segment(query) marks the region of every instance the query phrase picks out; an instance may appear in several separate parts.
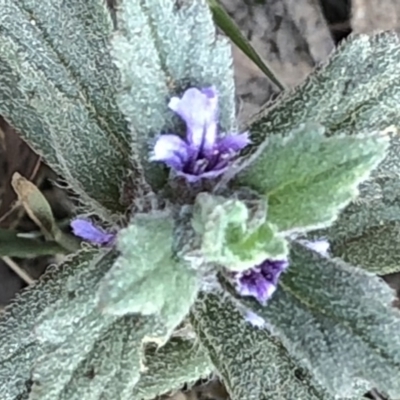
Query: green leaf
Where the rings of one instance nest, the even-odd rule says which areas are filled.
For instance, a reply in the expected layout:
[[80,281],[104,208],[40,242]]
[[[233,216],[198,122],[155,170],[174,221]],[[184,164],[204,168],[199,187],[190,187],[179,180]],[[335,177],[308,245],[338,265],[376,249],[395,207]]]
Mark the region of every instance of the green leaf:
[[[90,320],[89,329],[83,326],[79,329],[75,326],[75,333],[71,335],[66,343],[60,346],[54,351],[47,352],[38,359],[33,374],[34,385],[29,400],[36,400],[105,400],[114,398],[130,400],[132,396],[132,390],[140,378],[140,372],[142,368],[143,348],[143,339],[154,327],[149,320],[140,317],[125,316],[108,325],[104,324],[100,334],[96,334],[90,339],[85,337],[96,322],[94,318]],[[97,314],[97,319],[101,321],[101,316]]]
[[218,196],[211,195],[207,193],[200,193],[196,199],[196,206],[193,219],[193,226],[195,230],[201,237],[201,252],[207,262],[217,263],[235,271],[246,270],[261,263],[267,258],[277,259],[286,257],[288,250],[286,240],[276,232],[275,227],[265,221],[267,212],[263,201],[259,200],[244,202],[240,200],[233,200]]
[[289,92],[280,97],[272,106],[270,104],[250,121],[248,125],[253,144],[245,149],[245,153],[254,153],[262,142],[268,137],[276,134],[287,135],[301,123],[321,123],[326,129],[327,135],[339,133],[347,134],[362,133],[366,134],[383,130],[392,125],[400,117],[400,89],[397,83],[400,78],[400,71],[398,67],[400,60],[400,44],[398,36],[390,31],[373,35],[362,35],[352,36],[339,47],[325,66],[320,68],[293,92]]
[[299,359],[321,385],[338,398],[343,398],[360,396],[374,386],[396,398],[400,392],[400,382],[398,378],[400,373],[400,312],[391,305],[395,296],[393,291],[379,278],[362,270],[351,266],[337,259],[326,258],[294,242],[291,255],[291,265],[281,281],[280,288],[265,308],[250,300],[243,301],[266,320],[269,329],[280,338],[291,355]]
[[213,372],[213,367],[207,353],[199,344],[192,341],[179,338],[172,338],[168,343],[160,348],[152,344],[146,348],[145,357],[143,362],[145,370],[141,375],[140,379],[134,389],[132,399],[137,400],[150,400],[155,398],[155,397],[180,388],[185,384],[191,384],[201,378],[205,378]]
[[115,93],[119,80],[118,70],[113,66],[107,46],[107,40],[112,30],[112,22],[105,3],[99,0],[68,0],[61,3],[57,0],[45,0],[40,2],[29,0],[14,2],[0,0],[1,13],[0,22],[2,29],[0,36],[0,88],[2,95],[0,102],[0,112],[46,160],[71,186],[82,198],[86,205],[104,217],[124,210],[118,198],[129,167],[135,172],[133,179],[140,179],[139,167],[133,158],[129,159],[127,125],[117,106]]
[[98,257],[97,250],[91,249],[82,252],[67,259],[61,266],[49,268],[39,281],[22,291],[11,306],[7,308],[5,313],[1,315],[0,324],[0,351],[4,356],[0,361],[0,389],[2,400],[14,400],[26,397],[31,385],[30,380],[32,367],[37,358],[42,354],[42,349],[35,334],[35,328],[39,318],[62,296],[68,296],[68,291],[65,284],[79,271],[89,270],[91,272],[97,265]]
[[63,254],[66,250],[55,242],[45,242],[41,240],[28,238],[19,236],[18,232],[8,230],[4,229],[0,229],[0,257],[6,256],[10,257],[29,258],[39,256],[48,255]]
[[197,294],[199,282],[195,271],[191,270],[187,264],[175,258],[172,250],[174,235],[174,219],[166,212],[156,212],[152,214],[137,214],[132,220],[130,225],[119,233],[117,246],[121,254],[110,271],[101,282],[99,290],[99,305],[106,314],[119,316],[131,313],[140,313],[145,315],[156,314],[161,316],[165,321],[168,327],[173,328],[178,325],[188,312]]
[[237,310],[234,304],[221,294],[203,294],[195,306],[191,315],[192,322],[199,336],[200,341],[209,351],[211,359],[222,378],[233,400],[251,399],[264,400],[274,399],[287,400],[299,399],[312,400],[320,399],[327,400],[331,398],[313,380],[305,370],[301,368],[295,360],[291,358],[280,342],[265,330],[251,326]]
[[110,268],[117,255],[112,251],[107,253],[96,250],[86,250],[70,259],[60,267],[49,272],[38,283],[22,293],[13,306],[7,310],[0,325],[0,352],[8,355],[0,361],[0,387],[3,400],[15,400],[29,397],[30,400],[106,400],[112,398],[131,399],[131,394],[134,386],[139,379],[142,362],[142,343],[144,339],[165,340],[166,330],[153,318],[145,318],[134,316],[120,318],[102,314],[97,305],[96,292],[100,280]]
[[[311,237],[324,236],[329,240],[332,255],[339,257],[352,264],[377,274],[388,274],[400,271],[400,259],[398,249],[400,226],[400,182],[395,168],[390,176],[384,171],[385,166],[381,164],[371,180],[361,186],[361,194],[357,201],[349,205],[340,215],[337,221],[329,230],[313,233]],[[392,151],[383,164],[390,159],[395,160]]]
[[335,220],[338,214],[358,193],[357,187],[384,158],[389,144],[387,136],[382,134],[366,135],[337,135],[326,138],[323,128],[317,124],[303,124],[286,136],[274,135],[268,138],[260,148],[258,156],[254,160],[238,177],[238,182],[266,195],[268,199],[268,220],[282,232],[302,232],[328,226]]
[[250,42],[241,32],[239,28],[234,21],[228,14],[218,0],[207,0],[211,10],[212,10],[215,22],[219,27],[230,39],[249,59],[253,61],[262,72],[281,90],[285,90],[285,86],[280,82],[271,69],[253,47]]
[[346,261],[376,274],[383,275],[400,272],[400,255],[399,248],[400,224],[396,223],[386,224],[382,226],[370,227],[360,237],[356,237],[343,243],[334,242],[330,247],[332,255],[339,257]]
[[118,10],[118,23],[119,31],[112,40],[113,56],[122,76],[122,87],[119,99],[120,108],[125,114],[131,125],[134,145],[137,147],[149,180],[156,186],[162,185],[166,177],[160,174],[160,168],[153,163],[149,163],[148,157],[152,142],[150,139],[163,132],[178,132],[178,120],[168,108],[169,98],[173,95],[181,95],[183,90],[190,86],[202,87],[212,85],[216,86],[220,95],[220,119],[223,130],[231,131],[235,124],[235,109],[234,86],[231,51],[230,44],[224,39],[217,36],[210,11],[205,0],[191,0],[179,3],[171,1],[147,0],[139,2],[135,0],[123,0]]
[[142,350],[142,342],[147,337],[164,338],[165,333],[154,319],[132,316],[120,318],[102,314],[97,305],[96,295],[100,281],[109,270],[116,258],[115,252],[109,252],[95,265],[96,269],[87,269],[79,272],[65,284],[67,290],[38,320],[35,327],[35,333],[43,351],[35,363],[32,392],[30,400],[44,400],[57,399],[64,400],[81,399],[85,400],[117,398],[130,399],[132,388],[139,379],[141,366]]

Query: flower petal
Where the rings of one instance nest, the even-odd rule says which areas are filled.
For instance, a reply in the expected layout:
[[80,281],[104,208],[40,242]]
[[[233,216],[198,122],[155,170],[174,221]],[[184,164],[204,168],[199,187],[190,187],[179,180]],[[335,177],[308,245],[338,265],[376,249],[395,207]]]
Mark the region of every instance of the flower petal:
[[228,135],[220,139],[217,144],[217,147],[220,153],[225,153],[232,152],[237,153],[251,143],[248,132],[244,132],[246,133],[232,135]]
[[194,145],[197,149],[201,150],[203,146],[207,149],[211,149],[216,142],[217,130],[218,96],[214,87],[211,87],[200,90],[196,88],[191,88],[185,91],[182,98],[174,97],[169,101],[169,107],[181,117],[186,122],[188,134],[187,139],[190,145]]
[[110,243],[115,237],[115,235],[106,232],[100,229],[95,226],[89,221],[82,219],[75,219],[70,224],[73,231],[74,235],[95,244],[102,245],[106,245]]
[[261,317],[257,314],[250,310],[246,310],[246,312],[244,316],[246,321],[250,323],[253,326],[259,328],[264,328],[266,325],[266,321]]
[[179,136],[171,134],[164,134],[159,137],[156,142],[154,147],[152,156],[150,158],[151,161],[161,161],[170,167],[178,171],[182,170],[189,157],[189,151],[188,146]]
[[271,282],[265,279],[261,272],[255,269],[240,276],[237,283],[237,289],[239,294],[243,296],[251,296],[257,299],[261,304],[265,304],[265,303],[272,295],[276,291],[276,286]]
[[272,283],[275,287],[276,285],[277,287],[280,276],[284,270],[288,267],[288,261],[284,260],[279,260],[275,261],[271,260],[266,260],[260,265],[261,272],[265,279]]

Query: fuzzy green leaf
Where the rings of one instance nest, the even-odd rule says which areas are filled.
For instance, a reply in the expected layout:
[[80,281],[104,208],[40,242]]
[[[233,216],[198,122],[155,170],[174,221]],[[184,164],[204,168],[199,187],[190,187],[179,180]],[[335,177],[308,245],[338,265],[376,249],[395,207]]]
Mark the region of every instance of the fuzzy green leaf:
[[207,262],[217,263],[235,271],[245,270],[259,264],[268,258],[276,259],[285,258],[288,251],[286,240],[280,236],[273,225],[265,221],[267,212],[263,201],[255,201],[251,204],[238,200],[233,200],[201,192],[196,199],[196,206],[193,221],[194,230],[201,236],[201,251]]
[[398,176],[398,168],[394,168],[389,171],[387,169],[389,163],[393,165],[398,157],[399,139],[394,135],[390,153],[386,159],[379,167],[370,180],[361,186],[361,193],[358,199],[343,211],[336,222],[329,230],[313,233],[311,237],[325,236],[329,241],[332,255],[340,257],[353,265],[359,266],[377,274],[383,275],[400,271],[400,258],[398,249],[400,229],[400,180]]
[[280,232],[302,232],[328,226],[336,219],[337,215],[358,193],[357,187],[384,158],[389,144],[388,136],[382,134],[349,136],[339,135],[328,137],[324,136],[324,128],[317,124],[308,123],[302,125],[287,136],[275,135],[268,138],[260,148],[259,154],[251,164],[239,175],[238,180],[242,185],[247,185],[268,197],[268,221],[276,225]]
[[172,328],[179,324],[187,313],[197,294],[199,283],[195,271],[191,270],[187,264],[175,258],[172,247],[174,236],[174,220],[168,213],[158,212],[153,214],[137,214],[126,229],[120,232],[117,245],[121,254],[110,271],[101,282],[99,292],[99,304],[105,313],[111,315],[124,315],[130,313],[140,313],[145,315],[156,314],[160,315],[166,320],[166,324]]
[[102,315],[97,306],[96,295],[98,283],[111,267],[116,256],[113,252],[105,253],[92,249],[85,250],[69,259],[61,266],[51,269],[36,283],[23,292],[6,312],[0,323],[0,351],[4,356],[0,361],[0,387],[2,400],[28,399],[33,400],[104,400],[118,396],[122,399],[130,399],[133,387],[140,377],[142,346],[143,339],[165,340],[166,330],[154,319],[135,316],[120,318],[112,316]]
[[[89,323],[89,329],[82,326],[82,328],[75,327],[75,332],[67,341],[52,352],[48,351],[38,360],[33,373],[34,384],[29,400],[105,400],[117,398],[123,400],[131,400],[133,388],[139,380],[142,367],[143,349],[142,339],[152,331],[153,326],[149,320],[139,317],[127,316],[121,318],[110,324],[105,323],[99,332],[95,330],[95,336],[90,339],[84,335],[98,323],[94,318],[86,319],[84,323]],[[97,314],[97,319],[101,321],[101,316]]]
[[331,393],[339,398],[360,396],[374,386],[396,398],[400,392],[400,337],[398,333],[400,329],[400,312],[391,305],[395,296],[392,290],[379,278],[362,270],[351,266],[337,259],[326,258],[298,244],[293,244],[291,256],[291,265],[281,281],[280,288],[265,308],[255,302],[244,300],[256,313],[263,317],[274,334],[278,335],[289,352],[303,363],[319,383]]
[[179,4],[169,0],[123,0],[118,10],[118,23],[119,31],[112,40],[114,58],[122,76],[122,89],[119,99],[120,108],[130,122],[132,130],[133,140],[141,155],[143,164],[153,185],[161,185],[164,178],[155,164],[149,164],[148,159],[152,138],[161,133],[171,131],[176,132],[178,120],[168,108],[169,96],[180,94],[189,86],[204,86],[215,85],[220,93],[221,123],[224,130],[232,130],[235,121],[234,83],[230,45],[226,40],[217,36],[206,0],[189,0]]
[[[165,332],[154,319],[135,317],[118,318],[101,314],[96,301],[96,291],[99,281],[109,269],[116,256],[112,253],[100,254],[90,251],[73,259],[62,267],[69,269],[58,271],[46,284],[25,292],[6,316],[4,327],[0,326],[1,335],[9,334],[2,329],[18,330],[15,341],[7,342],[8,336],[2,336],[2,351],[11,356],[1,362],[2,388],[2,400],[17,400],[19,395],[32,400],[104,400],[112,398],[130,399],[132,390],[140,375],[142,352],[142,341],[148,337],[164,339]],[[5,379],[10,372],[10,368],[19,368],[12,381]],[[28,301],[36,301],[34,305],[29,305]]]
[[335,52],[328,61],[326,66],[321,67],[303,84],[295,90],[284,94],[273,105],[269,105],[248,123],[253,144],[245,149],[245,153],[254,153],[262,142],[269,136],[277,134],[287,135],[301,123],[320,123],[325,127],[328,135],[339,133],[347,134],[362,133],[366,134],[383,130],[397,122],[400,116],[400,88],[397,84],[400,78],[400,71],[398,67],[400,60],[400,40],[396,33],[386,32],[373,35],[356,35],[345,41]]
[[15,400],[19,398],[26,398],[31,386],[30,380],[33,364],[43,352],[35,333],[35,327],[40,317],[58,300],[63,296],[68,296],[68,290],[65,284],[79,271],[92,271],[96,268],[98,257],[97,250],[86,250],[72,257],[58,267],[51,267],[39,281],[22,292],[1,317],[0,322],[0,352],[5,356],[0,361],[0,389],[2,400]]
[[172,338],[167,344],[159,348],[152,344],[146,348],[145,357],[143,361],[145,370],[142,373],[139,381],[135,387],[133,393],[133,400],[149,400],[153,399],[157,396],[180,388],[185,384],[191,384],[201,378],[205,378],[213,372],[213,366],[206,351],[196,342],[179,338]]
[[195,306],[192,313],[192,320],[201,342],[209,351],[211,359],[222,378],[233,400],[251,399],[264,400],[275,399],[286,400],[315,400],[319,399],[327,400],[331,398],[313,380],[305,370],[300,367],[296,361],[292,359],[280,342],[265,330],[251,326],[235,308],[234,304],[222,295],[203,294]]
[[[121,187],[127,174],[129,163],[127,124],[117,106],[115,93],[119,78],[117,69],[113,66],[106,42],[112,30],[112,22],[105,4],[102,0],[68,0],[61,3],[57,0],[46,0],[39,2],[31,0],[12,1],[0,0],[0,24],[2,28],[0,36],[0,112],[46,160],[56,171],[61,174],[89,206],[104,217],[124,209],[119,201]],[[132,170],[139,172],[137,164],[131,159]]]

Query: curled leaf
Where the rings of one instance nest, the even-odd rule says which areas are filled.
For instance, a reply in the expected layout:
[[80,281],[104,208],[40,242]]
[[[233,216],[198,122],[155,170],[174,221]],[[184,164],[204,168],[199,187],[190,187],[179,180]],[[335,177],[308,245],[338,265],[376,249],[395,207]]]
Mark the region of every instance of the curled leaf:
[[286,240],[276,231],[275,226],[266,221],[267,212],[263,200],[249,204],[239,200],[228,199],[220,196],[214,196],[206,193],[202,193],[197,196],[193,222],[194,228],[201,237],[201,252],[207,261],[216,263],[234,271],[239,271],[249,269],[256,265],[260,264],[266,259],[278,259],[285,258],[288,252]]

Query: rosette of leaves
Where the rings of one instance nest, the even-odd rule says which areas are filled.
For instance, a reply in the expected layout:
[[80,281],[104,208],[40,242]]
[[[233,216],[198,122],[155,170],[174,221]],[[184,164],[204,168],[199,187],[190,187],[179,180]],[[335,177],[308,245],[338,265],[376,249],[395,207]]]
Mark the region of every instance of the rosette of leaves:
[[[327,258],[297,241],[300,235],[344,223],[344,232],[358,231],[350,216],[361,183],[361,196],[383,176],[389,180],[385,198],[396,202],[389,189],[398,185],[396,140],[385,133],[387,127],[397,123],[400,112],[398,88],[400,52],[399,39],[393,34],[354,37],[339,48],[326,65],[297,90],[285,94],[247,125],[252,143],[244,149],[237,163],[228,164],[224,175],[194,185],[175,176],[149,158],[157,136],[168,132],[183,133],[182,123],[168,107],[169,99],[181,95],[189,88],[217,87],[220,107],[219,127],[225,132],[235,132],[233,71],[229,43],[217,35],[206,1],[122,0],[118,11],[116,28],[103,1],[0,0],[0,112],[80,196],[83,212],[92,214],[116,235],[104,247],[88,243],[57,266],[53,266],[39,281],[19,294],[0,320],[0,391],[2,400],[68,400],[149,399],[216,374],[224,381],[232,399],[359,399],[374,386],[395,398],[400,395],[400,314],[390,306],[395,295],[378,277],[339,258]],[[231,277],[271,258],[285,258],[290,264],[273,297],[265,304],[239,294]],[[378,216],[386,227],[396,215],[394,207],[386,218]]]

